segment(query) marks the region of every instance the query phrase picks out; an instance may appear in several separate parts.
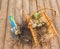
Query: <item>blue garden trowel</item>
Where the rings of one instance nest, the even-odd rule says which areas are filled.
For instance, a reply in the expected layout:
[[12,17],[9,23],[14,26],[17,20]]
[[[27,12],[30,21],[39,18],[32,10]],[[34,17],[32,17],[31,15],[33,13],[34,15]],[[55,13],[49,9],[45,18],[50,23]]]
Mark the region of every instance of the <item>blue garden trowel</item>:
[[14,20],[13,16],[9,16],[9,20],[12,28],[11,27],[11,32],[15,33],[15,35],[17,35],[18,29],[17,30],[17,25]]

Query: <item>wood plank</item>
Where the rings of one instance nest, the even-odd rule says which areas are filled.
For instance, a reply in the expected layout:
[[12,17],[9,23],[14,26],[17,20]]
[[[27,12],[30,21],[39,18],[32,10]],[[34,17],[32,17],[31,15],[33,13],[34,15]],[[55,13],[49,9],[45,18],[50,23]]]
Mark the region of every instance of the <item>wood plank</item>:
[[[30,7],[30,15],[35,12],[37,11],[37,7],[36,0],[29,0],[30,5],[29,3]],[[34,45],[33,44],[32,49],[41,49],[40,45],[36,45],[38,46]]]
[[[11,32],[10,32],[11,27],[9,21],[8,21],[8,16],[9,16],[11,15],[15,17],[15,20],[17,24],[19,24],[19,25],[22,24],[22,18],[24,22],[26,20],[25,17],[24,17],[25,15],[24,15],[24,11],[26,11],[27,12],[27,14],[31,14],[33,12],[37,11],[37,7],[40,6],[40,9],[46,7],[50,8],[50,6],[53,8],[57,11],[57,17],[55,18],[54,24],[55,24],[56,28],[57,29],[59,35],[60,35],[60,23],[59,23],[59,20],[60,20],[60,8],[59,7],[60,7],[60,3],[59,3],[60,1],[59,0],[9,0],[9,4],[8,4],[8,0],[2,0],[2,4],[1,4],[1,15],[0,15],[0,22],[1,24],[0,24],[0,33],[2,34],[0,35],[0,43],[1,45],[0,45],[0,49],[31,49],[31,46],[28,46],[27,44],[21,45],[21,43],[19,42],[14,46],[14,48],[13,48],[14,41],[15,41],[14,38],[11,36]],[[55,35],[54,39],[51,40],[51,42],[46,45],[43,44],[43,47],[40,46],[35,46],[35,45],[32,47],[32,49],[60,49],[59,45],[60,46],[60,37],[56,37]],[[49,11],[47,12],[48,15],[50,15],[51,13],[49,13]],[[7,24],[6,24],[6,19],[7,19]],[[36,4],[36,1],[37,1],[37,4]],[[22,7],[24,8],[22,9]],[[5,36],[7,37],[5,38]],[[49,4],[50,1],[50,4]],[[23,6],[22,6],[23,3]],[[43,2],[45,2],[43,3]],[[38,5],[36,6],[36,5]],[[7,13],[7,12],[9,12]],[[7,16],[7,15],[9,15]],[[23,18],[22,17],[23,16]],[[6,41],[4,42],[4,41]],[[1,0],[0,0],[1,1]],[[22,1],[23,1],[23,2]],[[8,5],[9,5],[9,6]],[[8,7],[7,7],[8,6]],[[7,9],[8,8],[8,9]],[[8,10],[8,11],[7,10]],[[23,12],[23,13],[22,13]],[[23,15],[22,14],[23,14]],[[5,31],[6,30],[6,31]],[[6,35],[5,35],[6,34]],[[59,39],[58,38],[59,38]],[[58,41],[59,40],[59,41]],[[50,43],[51,43],[51,44]],[[50,44],[50,45],[49,45]],[[5,46],[4,46],[5,45]]]
[[37,11],[36,1],[34,0],[29,0],[30,4],[30,14],[35,13],[33,12]]
[[[30,15],[36,11],[37,11],[36,2],[35,0],[29,0],[29,5],[30,9],[29,7],[30,12],[29,10],[30,14],[29,12]],[[35,49],[36,48],[34,44],[32,47],[32,49]]]
[[60,16],[58,8],[56,1],[57,0],[52,0],[54,1],[50,1],[51,7],[52,9],[53,7],[56,11],[56,15],[55,22],[57,31],[59,31],[60,29],[59,30],[60,26],[59,27],[60,23],[59,22]]
[[0,13],[1,11],[0,19],[0,49],[3,49],[4,47],[5,35],[6,22],[7,12],[7,6],[8,0],[2,0],[1,9]]
[[[47,1],[43,0],[44,4],[45,9],[46,8],[50,8],[48,9],[52,8],[50,7],[50,3],[49,0],[45,0]],[[45,10],[47,15],[48,15],[51,20],[52,16],[52,11],[47,9]]]
[[31,49],[31,46],[30,46],[26,44],[24,44],[23,47],[23,49]]
[[44,8],[43,0],[37,0],[37,7],[41,6],[40,7],[40,9]]
[[46,44],[44,45],[43,43],[42,48],[43,49],[50,49],[50,46],[48,42],[46,46]]
[[[49,1],[47,0],[37,0],[37,6],[40,6],[40,10],[41,9],[45,7],[46,8],[50,8]],[[42,49],[50,49],[50,46],[48,42],[47,45],[43,44],[42,47]],[[47,13],[48,11],[45,12],[48,14],[49,14],[51,13]],[[47,3],[47,4],[46,5],[46,3]]]
[[2,0],[0,0],[0,9],[1,11],[1,6]]
[[[26,14],[29,14],[29,0],[23,0],[23,22],[23,24],[25,20],[26,22],[25,15],[24,16],[25,13],[24,12],[26,12]],[[23,49],[32,49],[30,48],[32,47],[27,44],[23,44]]]
[[[30,12],[29,10],[30,13],[29,14],[31,15],[35,12],[37,11],[36,1],[34,0],[29,0],[29,5],[30,9],[29,7]],[[36,45],[32,46],[34,47]],[[33,49],[35,48],[31,48]]]
[[[15,0],[15,20],[17,24],[18,25],[22,24],[22,0]],[[19,41],[15,44],[14,49],[22,49],[22,43],[21,45],[20,41]]]
[[[59,24],[60,16],[60,0],[56,0],[57,5],[59,14],[57,15],[56,22],[56,27],[59,34],[60,35],[60,28],[59,30],[60,26],[60,22]],[[59,47],[60,45],[60,37],[59,38]]]
[[[59,25],[58,21],[59,23],[59,17],[60,15],[58,9],[56,2],[56,0],[52,0],[54,1],[50,0],[51,7],[55,9],[56,10],[56,14],[57,14],[55,19],[54,22],[55,25],[58,32],[58,28],[60,27],[58,27]],[[56,36],[52,41],[51,39],[51,49],[59,49],[59,47],[58,38],[59,38],[60,38],[60,37],[59,37]],[[58,45],[58,46],[57,47],[57,45]]]
[[56,1],[58,8],[60,14],[60,0],[56,0]]
[[33,45],[32,49],[42,49],[40,45],[35,46],[37,45]]
[[51,45],[51,49],[60,49],[59,46],[59,45],[56,35],[53,40],[52,38],[51,42],[50,40]]
[[16,0],[16,4],[15,11],[15,19],[16,23],[20,25],[21,23],[22,25],[22,0],[18,0],[20,1]]
[[26,14],[29,14],[29,0],[23,0],[23,21],[26,21],[25,17],[24,13],[25,14],[24,12],[26,12]]
[[16,43],[13,48],[14,49],[23,49],[23,47],[21,43],[19,42],[21,41],[16,41]]
[[57,16],[59,16],[59,12],[58,7],[56,3],[56,0],[52,0],[54,1],[50,1],[51,7],[55,9],[57,13]]
[[11,27],[9,21],[8,16],[14,16],[14,10],[15,6],[14,8],[15,2],[14,1],[16,0],[9,0],[8,6],[9,4],[8,8],[8,12],[7,15],[8,13],[7,20],[6,33],[5,44],[4,49],[13,49],[13,45],[15,40],[14,39],[12,36],[12,35],[10,31]]

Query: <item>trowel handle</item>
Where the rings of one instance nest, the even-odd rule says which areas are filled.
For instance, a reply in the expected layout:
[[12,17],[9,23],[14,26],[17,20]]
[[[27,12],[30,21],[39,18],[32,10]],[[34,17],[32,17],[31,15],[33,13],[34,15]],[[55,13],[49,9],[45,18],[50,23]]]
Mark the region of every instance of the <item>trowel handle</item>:
[[9,20],[12,28],[16,27],[17,26],[14,20],[13,16],[9,16]]

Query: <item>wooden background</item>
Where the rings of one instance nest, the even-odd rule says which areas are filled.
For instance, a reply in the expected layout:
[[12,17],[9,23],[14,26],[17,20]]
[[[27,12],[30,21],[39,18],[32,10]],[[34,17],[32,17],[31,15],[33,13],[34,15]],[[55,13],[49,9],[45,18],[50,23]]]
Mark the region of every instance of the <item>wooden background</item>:
[[[18,46],[17,43],[15,46],[14,43],[14,37],[13,39],[10,33],[11,26],[10,25],[8,20],[8,16],[12,15],[13,16],[14,16],[16,23],[20,24],[24,23],[22,22],[25,21],[24,14],[24,10],[28,13],[26,14],[30,14],[35,11],[36,11],[38,6],[40,6],[40,8],[44,8],[44,7],[48,8],[52,8],[56,10],[57,14],[56,13],[56,17],[53,23],[54,23],[54,25],[59,35],[60,35],[60,0],[0,0],[0,49],[60,49],[60,37],[55,36],[55,38],[53,39],[46,45],[43,44],[42,48],[41,46],[36,46],[38,47],[33,46],[32,48],[26,44],[24,45],[23,45],[19,43],[18,42]],[[14,46],[13,47],[13,45],[14,45]]]

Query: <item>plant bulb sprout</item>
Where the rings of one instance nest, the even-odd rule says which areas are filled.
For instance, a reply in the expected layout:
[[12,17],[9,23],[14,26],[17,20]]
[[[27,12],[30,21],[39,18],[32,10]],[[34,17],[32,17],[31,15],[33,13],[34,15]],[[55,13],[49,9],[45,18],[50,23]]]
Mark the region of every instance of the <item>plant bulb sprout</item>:
[[[53,25],[51,21],[54,20],[54,19],[56,15],[56,11],[54,9],[44,8],[43,9],[39,9],[38,11],[33,13],[30,17],[27,15],[25,15],[28,25],[28,27],[31,31],[32,35],[36,45],[46,42],[48,42],[52,37],[53,39],[54,35],[58,35],[56,30]],[[52,18],[52,20],[50,20],[50,19],[47,15],[45,11],[46,10],[52,10],[54,12]],[[44,19],[44,21],[40,21],[43,19]],[[39,12],[42,11],[41,13]],[[41,18],[42,18],[42,19],[41,20]]]

